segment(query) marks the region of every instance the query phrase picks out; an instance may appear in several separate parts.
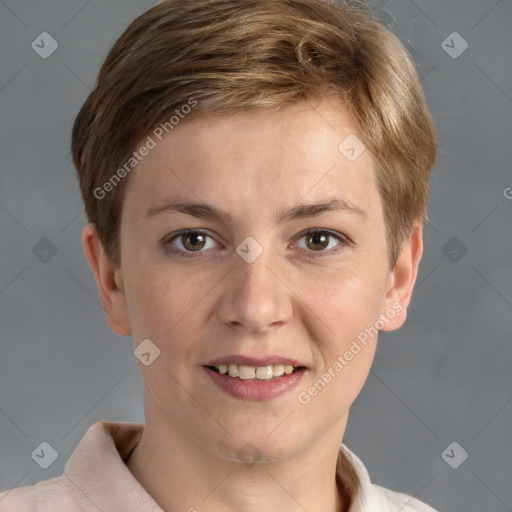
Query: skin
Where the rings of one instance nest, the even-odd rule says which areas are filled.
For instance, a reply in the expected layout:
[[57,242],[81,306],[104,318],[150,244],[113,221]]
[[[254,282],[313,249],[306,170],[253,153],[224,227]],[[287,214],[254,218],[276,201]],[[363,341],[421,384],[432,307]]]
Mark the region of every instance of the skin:
[[[350,346],[354,338],[399,303],[402,308],[381,330],[395,330],[404,322],[423,249],[421,224],[404,243],[397,263],[391,270],[387,255],[383,207],[368,149],[351,163],[337,148],[349,134],[360,134],[357,126],[340,100],[331,95],[314,104],[303,100],[272,111],[246,111],[224,117],[205,114],[183,121],[156,146],[133,171],[123,205],[121,225],[121,267],[115,267],[105,253],[92,223],[84,227],[82,240],[111,329],[121,336],[132,335],[135,347],[147,337],[160,348],[160,356],[149,366],[138,363],[144,380],[145,432],[127,467],[164,510],[236,511],[253,512],[264,510],[323,512],[348,510],[349,498],[337,489],[334,476],[339,445],[343,437],[350,408],[368,376],[376,346],[376,336],[306,405],[298,402],[298,394],[308,390]],[[308,368],[298,386],[277,397],[263,401],[239,400],[221,391],[205,373],[203,365],[215,358],[235,354],[254,356],[277,355],[296,359]],[[145,211],[173,199],[212,204],[232,215],[233,225],[197,218],[181,213],[164,213],[146,220]],[[318,216],[276,223],[276,216],[299,203],[321,203],[340,196],[365,211],[366,219],[346,211],[325,212]],[[203,238],[179,237],[169,244],[196,257],[187,258],[172,254],[162,243],[176,232],[192,227],[204,230]],[[264,251],[249,264],[235,250],[248,235],[254,238]],[[261,452],[261,461],[250,467],[240,461],[237,452],[249,442]],[[306,234],[312,228],[327,229],[351,239],[349,244],[330,236],[323,241]]]

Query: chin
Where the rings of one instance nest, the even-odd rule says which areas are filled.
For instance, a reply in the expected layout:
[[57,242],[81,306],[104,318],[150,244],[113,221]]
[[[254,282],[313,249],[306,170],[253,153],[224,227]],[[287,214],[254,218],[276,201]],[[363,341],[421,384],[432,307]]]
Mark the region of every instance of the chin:
[[235,429],[233,425],[225,425],[231,436],[226,431],[212,439],[211,433],[201,437],[200,441],[214,454],[228,460],[249,464],[275,462],[288,458],[300,449],[301,441],[294,429],[286,429],[281,426],[276,428],[276,421],[269,421],[269,428],[258,428],[242,427]]

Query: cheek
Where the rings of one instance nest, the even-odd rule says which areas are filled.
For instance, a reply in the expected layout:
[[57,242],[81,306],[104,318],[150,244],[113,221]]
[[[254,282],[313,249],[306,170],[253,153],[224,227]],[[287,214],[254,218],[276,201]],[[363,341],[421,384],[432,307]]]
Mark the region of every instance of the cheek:
[[339,384],[330,387],[332,393],[337,393],[337,399],[348,402],[352,401],[363,385],[372,363],[376,346],[377,332],[373,327],[378,318],[382,299],[382,286],[375,273],[363,272],[358,273],[354,270],[350,272],[340,271],[337,275],[325,280],[322,285],[312,283],[302,295],[308,297],[304,311],[309,313],[307,319],[308,334],[315,342],[313,346],[318,351],[316,359],[320,366],[315,369],[315,378],[324,378]]
[[[127,301],[135,343],[145,338],[153,339],[159,345],[166,339],[172,338],[182,325],[187,324],[190,328],[188,317],[201,298],[196,284],[186,279],[181,278],[176,272],[170,272],[157,267],[150,269],[146,267],[144,271],[132,274]],[[203,289],[203,294],[207,292]]]
[[341,270],[337,273],[304,283],[301,297],[306,306],[305,311],[312,312],[309,316],[311,323],[315,325],[315,332],[321,335],[321,339],[336,343],[348,340],[366,327],[373,325],[378,318],[383,295],[383,281],[374,273],[359,271],[352,269],[348,271]]

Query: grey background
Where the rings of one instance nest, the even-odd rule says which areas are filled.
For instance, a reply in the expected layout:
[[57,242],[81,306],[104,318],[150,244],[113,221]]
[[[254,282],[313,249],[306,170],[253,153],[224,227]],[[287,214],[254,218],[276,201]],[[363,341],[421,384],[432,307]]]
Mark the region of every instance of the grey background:
[[[344,442],[362,459],[375,483],[421,498],[440,511],[495,512],[512,511],[512,349],[511,338],[512,278],[511,263],[512,201],[505,196],[512,185],[512,116],[511,1],[392,0],[371,2],[379,16],[391,26],[414,56],[440,136],[440,156],[433,173],[429,223],[425,231],[425,251],[407,322],[401,330],[381,335],[373,369],[351,412]],[[86,221],[69,152],[71,123],[93,85],[107,51],[129,22],[156,2],[137,0],[4,0],[0,2],[0,153],[1,171],[0,212],[0,491],[61,475],[65,463],[90,424],[100,420],[143,421],[142,382],[130,339],[112,334],[106,323],[93,277],[82,250],[80,235]],[[42,31],[50,32],[60,46],[48,59],[42,59],[30,46]],[[48,469],[39,468],[30,454],[44,440],[57,450],[59,457]],[[468,452],[467,461],[453,470],[440,455],[454,440]],[[457,58],[450,57],[441,44],[455,30],[470,46]],[[36,257],[38,247],[49,248],[47,237],[58,252],[46,254],[47,262]],[[459,40],[447,40],[453,51],[461,48]],[[450,454],[455,461],[462,453],[458,447]]]

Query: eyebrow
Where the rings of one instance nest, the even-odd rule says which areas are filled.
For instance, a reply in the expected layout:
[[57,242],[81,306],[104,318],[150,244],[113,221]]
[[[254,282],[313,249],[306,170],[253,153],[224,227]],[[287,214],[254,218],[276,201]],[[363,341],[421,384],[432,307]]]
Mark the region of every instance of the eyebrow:
[[[212,205],[205,203],[194,203],[176,200],[166,202],[164,205],[151,208],[146,212],[145,217],[149,219],[163,213],[182,213],[206,220],[217,220],[227,225],[232,227],[234,223],[232,217],[226,212]],[[336,198],[324,203],[302,204],[298,204],[286,212],[282,213],[275,219],[277,223],[317,216],[329,211],[342,211],[359,217],[366,222],[368,217],[365,211],[359,207],[342,198]]]

